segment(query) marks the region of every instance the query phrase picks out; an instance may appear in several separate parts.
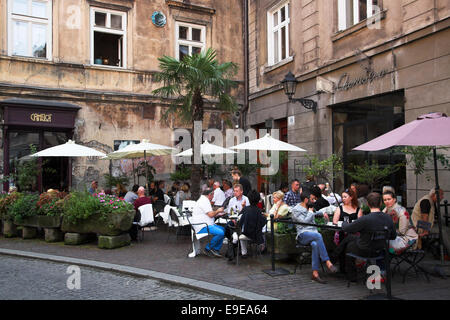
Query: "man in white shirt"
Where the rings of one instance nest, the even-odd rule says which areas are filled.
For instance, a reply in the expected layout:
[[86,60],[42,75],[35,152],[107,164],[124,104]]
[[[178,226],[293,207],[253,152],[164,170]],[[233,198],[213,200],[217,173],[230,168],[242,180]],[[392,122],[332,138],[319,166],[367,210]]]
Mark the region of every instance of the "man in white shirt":
[[193,210],[192,217],[190,221],[193,226],[196,233],[208,233],[214,236],[213,237],[210,242],[206,245],[205,250],[208,255],[212,255],[216,257],[221,257],[220,252],[225,234],[225,229],[222,227],[214,224],[214,217],[224,211],[224,209],[220,208],[216,210],[213,210],[210,202],[213,196],[212,189],[207,188],[202,194],[196,203]]
[[213,206],[219,207],[222,206],[222,205],[226,198],[225,199],[225,194],[220,187],[220,182],[216,181],[215,183],[214,181],[213,188],[214,192],[213,193],[213,198],[211,202]]
[[243,188],[241,184],[236,184],[233,188],[234,193],[234,197],[230,199],[228,206],[226,210],[227,213],[231,213],[230,212],[232,208],[234,213],[239,212],[241,211],[243,207],[248,206],[250,205],[249,200],[244,194],[243,196]]

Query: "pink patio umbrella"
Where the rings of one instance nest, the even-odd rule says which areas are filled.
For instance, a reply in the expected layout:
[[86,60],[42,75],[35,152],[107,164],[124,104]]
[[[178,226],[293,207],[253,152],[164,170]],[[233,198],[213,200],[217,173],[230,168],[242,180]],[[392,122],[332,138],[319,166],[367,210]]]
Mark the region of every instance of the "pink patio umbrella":
[[[378,137],[353,149],[361,151],[376,151],[388,148],[394,146],[433,146],[434,164],[436,187],[435,187],[438,204],[440,203],[439,193],[438,172],[437,166],[436,147],[441,146],[446,146],[450,145],[450,117],[442,113],[428,113],[417,118],[417,119]],[[437,204],[438,221],[440,241],[441,264],[444,264],[442,229],[442,225],[440,211],[440,206]]]

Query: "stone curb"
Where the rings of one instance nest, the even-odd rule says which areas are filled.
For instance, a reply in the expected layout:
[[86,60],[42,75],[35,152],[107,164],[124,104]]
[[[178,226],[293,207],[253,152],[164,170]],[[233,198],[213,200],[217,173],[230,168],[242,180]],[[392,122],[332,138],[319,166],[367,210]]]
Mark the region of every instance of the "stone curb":
[[150,278],[172,284],[191,288],[203,291],[230,297],[231,298],[242,300],[278,300],[275,298],[220,285],[188,278],[149,270],[114,264],[106,263],[98,261],[59,256],[23,251],[6,249],[0,248],[0,254],[45,260],[62,263],[78,265],[127,274],[134,276],[145,277]]

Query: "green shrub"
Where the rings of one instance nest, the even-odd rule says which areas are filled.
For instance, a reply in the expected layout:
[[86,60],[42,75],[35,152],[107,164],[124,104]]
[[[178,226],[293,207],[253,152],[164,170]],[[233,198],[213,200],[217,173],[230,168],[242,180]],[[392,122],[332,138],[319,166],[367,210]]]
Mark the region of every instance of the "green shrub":
[[9,211],[10,208],[13,203],[19,198],[20,194],[21,193],[15,192],[11,192],[13,193],[2,193],[0,196],[0,218],[10,220],[14,218],[10,216]]
[[37,207],[36,205],[39,198],[39,194],[19,194],[19,196],[13,204],[9,208],[8,213],[9,217],[18,222],[23,222],[24,218],[31,217],[37,215]]
[[88,191],[80,192],[77,191],[72,193],[64,199],[63,207],[64,215],[68,222],[73,224],[79,219],[86,219],[95,214],[100,214],[100,219],[106,220],[109,214],[120,213],[120,212],[133,210],[133,205],[122,200],[113,195],[108,195],[101,193],[92,196]]
[[63,209],[64,199],[67,195],[67,193],[54,191],[55,192],[46,192],[42,193],[39,197],[39,201],[37,203],[37,215],[55,216],[59,216],[63,214]]

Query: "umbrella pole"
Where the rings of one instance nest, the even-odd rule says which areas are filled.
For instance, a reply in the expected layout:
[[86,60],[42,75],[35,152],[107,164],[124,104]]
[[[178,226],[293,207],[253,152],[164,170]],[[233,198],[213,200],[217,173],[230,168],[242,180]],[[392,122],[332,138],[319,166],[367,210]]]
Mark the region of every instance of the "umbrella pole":
[[132,160],[132,166],[133,178],[134,186],[136,183],[135,174],[134,159],[130,159]]
[[149,195],[148,184],[148,164],[146,156],[146,151],[144,150],[145,167],[146,179],[145,184],[146,188],[146,192],[148,196]]
[[439,232],[440,252],[440,260],[442,265],[444,265],[443,241],[442,234],[442,226],[440,210],[440,197],[438,177],[437,158],[436,146],[434,146],[433,149],[434,166],[435,174],[436,187],[435,188],[437,203],[437,210],[438,222]]

